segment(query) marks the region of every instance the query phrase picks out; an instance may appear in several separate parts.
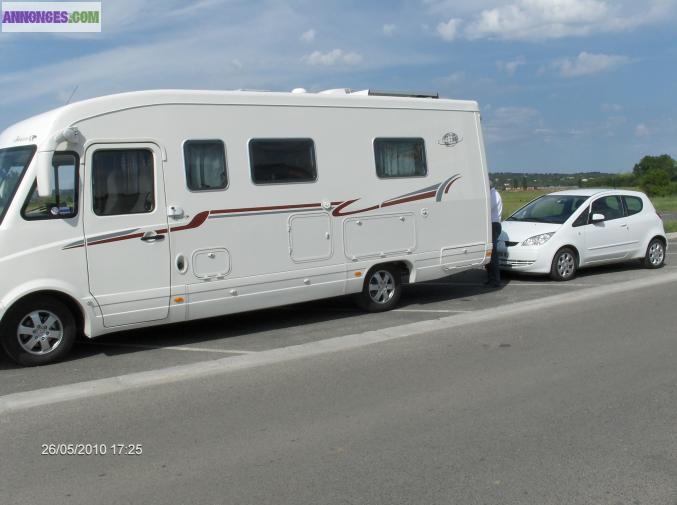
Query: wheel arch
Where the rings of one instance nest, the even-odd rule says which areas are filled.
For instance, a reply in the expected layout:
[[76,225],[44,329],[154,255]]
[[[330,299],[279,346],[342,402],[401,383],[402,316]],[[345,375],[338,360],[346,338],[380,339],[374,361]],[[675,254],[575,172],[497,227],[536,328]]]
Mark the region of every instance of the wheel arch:
[[55,289],[41,289],[28,292],[14,299],[8,304],[4,304],[5,310],[0,321],[0,327],[4,322],[8,314],[12,312],[15,307],[32,299],[45,296],[54,298],[64,304],[70,311],[75,319],[78,333],[81,334],[85,333],[87,327],[86,312],[82,306],[75,297],[63,291]]
[[379,268],[384,267],[392,267],[398,270],[402,273],[402,279],[405,283],[409,283],[415,281],[415,274],[413,266],[410,262],[403,260],[395,260],[391,261],[386,261],[377,263],[371,266],[367,271],[364,277],[366,283],[370,273]]
[[566,248],[572,250],[574,253],[576,261],[576,268],[579,268],[581,265],[581,257],[579,249],[575,246],[571,244],[564,244],[557,248],[554,253],[550,261],[552,263],[555,257],[561,250]]

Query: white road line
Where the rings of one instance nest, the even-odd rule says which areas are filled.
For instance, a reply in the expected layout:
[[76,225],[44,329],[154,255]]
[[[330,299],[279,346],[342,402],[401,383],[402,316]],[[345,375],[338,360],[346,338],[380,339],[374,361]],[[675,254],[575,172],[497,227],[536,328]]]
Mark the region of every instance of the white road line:
[[458,332],[450,332],[446,330],[464,325],[520,317],[539,311],[584,302],[590,302],[616,294],[621,294],[669,283],[677,283],[677,272],[655,274],[648,278],[595,287],[578,291],[574,297],[567,293],[495,307],[377,330],[338,337],[255,353],[206,361],[66,385],[0,396],[0,414],[62,402],[93,397],[217,375],[331,353],[355,349],[365,346],[444,330],[449,338],[457,338]]
[[201,352],[227,354],[254,354],[254,351],[228,350],[222,349],[200,348],[196,347],[178,346],[157,346],[138,344],[126,344],[110,342],[97,342],[82,342],[83,344],[88,345],[112,347],[131,348],[146,349],[179,351],[192,352]]
[[458,314],[474,312],[474,310],[468,310],[446,309],[408,309],[405,308],[401,309],[394,309],[393,312],[418,313],[460,313]]

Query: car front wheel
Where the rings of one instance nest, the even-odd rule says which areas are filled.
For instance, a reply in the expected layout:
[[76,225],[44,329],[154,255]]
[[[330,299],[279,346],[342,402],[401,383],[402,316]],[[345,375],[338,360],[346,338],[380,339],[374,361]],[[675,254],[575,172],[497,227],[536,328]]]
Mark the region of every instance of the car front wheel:
[[558,250],[552,261],[550,275],[553,280],[560,281],[567,281],[572,279],[575,277],[577,269],[577,260],[576,253],[571,249],[566,247]]

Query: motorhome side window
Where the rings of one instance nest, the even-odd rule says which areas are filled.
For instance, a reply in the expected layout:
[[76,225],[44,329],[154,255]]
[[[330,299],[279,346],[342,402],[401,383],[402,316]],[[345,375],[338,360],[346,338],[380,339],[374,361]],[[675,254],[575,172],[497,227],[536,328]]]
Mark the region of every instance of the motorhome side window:
[[93,210],[96,215],[105,216],[128,214],[149,213],[155,209],[154,180],[154,163],[152,151],[145,149],[121,149],[119,150],[104,150],[96,151],[93,156],[92,171]]
[[317,173],[314,144],[311,139],[256,139],[250,141],[249,145],[252,180],[256,184],[294,183],[311,182],[317,180]]
[[377,177],[382,178],[422,177],[427,175],[427,169],[424,140],[421,138],[379,138],[374,140],[374,148]]
[[187,141],[184,145],[184,158],[187,184],[189,189],[193,191],[205,191],[223,189],[228,186],[226,167],[225,148],[223,142],[218,140],[206,140],[202,141]]
[[37,190],[37,183],[34,183],[22,209],[22,216],[28,220],[59,219],[71,218],[77,215],[79,186],[78,169],[79,163],[77,155],[73,153],[55,153],[52,158],[54,188],[51,195],[47,197],[40,197]]

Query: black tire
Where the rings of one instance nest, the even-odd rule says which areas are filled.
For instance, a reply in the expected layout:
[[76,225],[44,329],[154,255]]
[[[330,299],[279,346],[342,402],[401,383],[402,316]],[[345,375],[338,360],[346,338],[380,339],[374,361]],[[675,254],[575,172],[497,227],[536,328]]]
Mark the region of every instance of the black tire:
[[665,243],[659,238],[652,239],[647,248],[643,262],[644,266],[649,269],[657,269],[663,267],[665,263]]
[[371,312],[381,312],[390,310],[395,307],[398,303],[402,293],[402,283],[401,279],[402,273],[399,268],[389,265],[384,265],[375,267],[370,270],[365,278],[363,289],[361,293],[357,296],[357,302],[360,307],[366,311]]
[[47,296],[39,296],[20,302],[10,310],[4,319],[0,332],[0,339],[3,348],[8,357],[19,365],[28,366],[35,366],[49,364],[64,358],[70,350],[75,340],[77,333],[77,327],[75,319],[69,308],[57,299]]
[[551,264],[550,277],[556,281],[567,281],[575,278],[577,271],[578,263],[577,256],[574,250],[568,247],[562,247],[554,256]]

